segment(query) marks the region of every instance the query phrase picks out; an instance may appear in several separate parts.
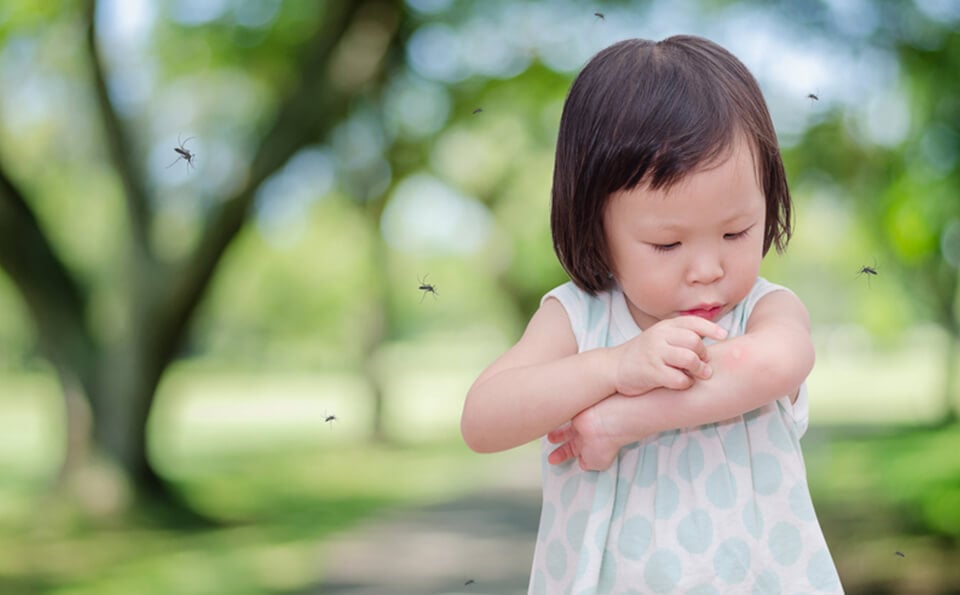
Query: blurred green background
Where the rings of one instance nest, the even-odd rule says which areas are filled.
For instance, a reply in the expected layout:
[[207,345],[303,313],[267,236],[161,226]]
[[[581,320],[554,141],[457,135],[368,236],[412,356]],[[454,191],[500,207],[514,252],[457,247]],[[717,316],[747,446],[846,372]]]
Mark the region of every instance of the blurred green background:
[[[848,593],[960,593],[960,379],[958,272],[960,254],[960,4],[951,0],[608,1],[328,0],[3,0],[0,17],[0,593],[306,593],[324,580],[316,552],[329,537],[392,505],[438,501],[483,488],[497,477],[499,458],[471,454],[458,439],[459,414],[466,389],[480,370],[516,339],[543,293],[566,279],[552,252],[548,220],[554,142],[564,95],[577,71],[593,53],[620,39],[690,33],[707,36],[735,52],[759,78],[778,130],[796,205],[797,228],[786,255],[769,254],[762,274],[797,291],[811,311],[819,359],[809,385],[813,426],[804,441],[814,500]],[[190,164],[172,150],[189,137]],[[417,290],[422,281],[436,285],[436,297]]]

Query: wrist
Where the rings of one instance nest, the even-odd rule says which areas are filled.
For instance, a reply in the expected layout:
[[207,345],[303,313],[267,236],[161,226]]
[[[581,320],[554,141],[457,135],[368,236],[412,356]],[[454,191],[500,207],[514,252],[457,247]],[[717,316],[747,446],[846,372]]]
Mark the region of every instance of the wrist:
[[591,370],[595,370],[597,375],[596,377],[602,388],[602,392],[605,397],[614,394],[618,392],[618,373],[619,359],[618,347],[612,347],[608,348],[598,348],[584,353],[593,359],[590,364]]
[[642,398],[635,398],[619,394],[614,394],[597,404],[593,409],[594,417],[592,421],[595,425],[597,430],[618,446],[622,446],[641,439],[649,433],[643,427],[644,414],[639,411],[643,408]]

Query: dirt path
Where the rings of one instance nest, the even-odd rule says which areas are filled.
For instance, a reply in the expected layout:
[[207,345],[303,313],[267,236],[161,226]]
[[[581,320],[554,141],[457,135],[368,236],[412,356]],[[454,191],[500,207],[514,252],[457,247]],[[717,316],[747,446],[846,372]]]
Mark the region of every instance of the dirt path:
[[325,581],[315,593],[349,595],[517,594],[526,592],[540,508],[540,494],[537,488],[512,487],[468,496],[447,502],[410,509],[398,509],[371,520],[325,545],[323,555]]

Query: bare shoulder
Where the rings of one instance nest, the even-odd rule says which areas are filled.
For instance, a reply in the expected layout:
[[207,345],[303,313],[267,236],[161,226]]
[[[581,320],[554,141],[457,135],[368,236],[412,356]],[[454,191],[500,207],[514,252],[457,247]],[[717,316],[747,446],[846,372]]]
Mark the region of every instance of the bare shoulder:
[[551,297],[545,300],[532,317],[519,343],[549,343],[560,357],[573,354],[578,350],[570,319],[564,307],[557,299]]
[[556,298],[547,298],[531,318],[523,334],[516,344],[497,359],[480,375],[479,381],[502,370],[550,362],[577,353],[578,348],[567,311]]

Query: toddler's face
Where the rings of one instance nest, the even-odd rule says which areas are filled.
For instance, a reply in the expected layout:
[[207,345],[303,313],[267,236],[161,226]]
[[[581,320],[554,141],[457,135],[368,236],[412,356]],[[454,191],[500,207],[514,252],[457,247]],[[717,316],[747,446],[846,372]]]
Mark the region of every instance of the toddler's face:
[[755,163],[748,144],[742,138],[735,143],[723,162],[713,167],[689,175],[667,190],[651,190],[645,185],[611,195],[604,212],[604,228],[614,274],[627,299],[629,308],[639,327],[645,329],[661,320],[692,313],[715,321],[728,312],[750,292],[758,274],[762,257],[765,226],[765,199],[756,175]]

